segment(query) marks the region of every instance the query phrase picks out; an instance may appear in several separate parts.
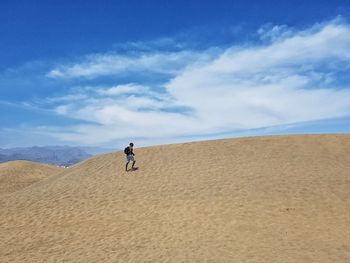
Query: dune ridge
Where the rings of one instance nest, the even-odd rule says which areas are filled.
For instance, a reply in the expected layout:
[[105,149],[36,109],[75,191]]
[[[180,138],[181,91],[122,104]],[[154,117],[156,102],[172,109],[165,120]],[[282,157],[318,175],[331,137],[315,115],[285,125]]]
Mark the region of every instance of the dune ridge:
[[3,163],[0,163],[0,194],[8,194],[20,190],[29,186],[30,185],[50,176],[58,173],[65,170],[59,167],[51,165],[38,163],[30,161],[20,160],[16,161],[11,161]]
[[136,149],[137,165],[141,168],[133,172],[124,172],[124,156],[122,152],[106,154],[89,159],[59,174],[38,182],[4,198],[0,198],[0,252],[3,262],[350,262],[350,135],[292,135],[286,136],[254,137],[169,145]]

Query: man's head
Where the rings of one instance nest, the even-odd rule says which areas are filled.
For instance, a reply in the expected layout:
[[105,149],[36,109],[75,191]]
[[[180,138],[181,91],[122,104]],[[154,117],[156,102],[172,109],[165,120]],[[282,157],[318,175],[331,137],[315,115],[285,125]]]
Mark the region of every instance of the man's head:
[[131,147],[135,146],[134,145],[132,142],[128,145]]

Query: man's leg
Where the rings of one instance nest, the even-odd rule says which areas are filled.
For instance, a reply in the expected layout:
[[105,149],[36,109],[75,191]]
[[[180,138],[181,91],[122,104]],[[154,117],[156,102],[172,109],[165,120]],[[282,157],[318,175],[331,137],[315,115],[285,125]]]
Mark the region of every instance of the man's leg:
[[133,169],[136,162],[136,160],[134,160],[132,165],[132,169]]
[[125,171],[129,170],[128,169],[128,166],[129,162],[128,160],[125,167]]

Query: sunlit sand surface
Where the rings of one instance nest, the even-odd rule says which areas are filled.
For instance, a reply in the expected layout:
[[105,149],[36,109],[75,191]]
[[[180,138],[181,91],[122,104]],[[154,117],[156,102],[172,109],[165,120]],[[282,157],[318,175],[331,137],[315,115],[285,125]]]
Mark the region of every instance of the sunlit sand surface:
[[[89,159],[59,173],[53,170],[53,175],[12,193],[0,195],[0,262],[291,262],[350,262],[350,135],[297,135],[243,138],[170,145],[135,149],[138,170],[124,173],[125,158],[122,152],[103,155]],[[22,170],[32,169],[24,166]],[[2,164],[0,171],[5,170]]]

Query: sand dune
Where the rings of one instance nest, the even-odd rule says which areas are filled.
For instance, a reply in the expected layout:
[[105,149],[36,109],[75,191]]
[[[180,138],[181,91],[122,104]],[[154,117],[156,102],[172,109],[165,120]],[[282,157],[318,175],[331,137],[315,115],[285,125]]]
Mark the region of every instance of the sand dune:
[[245,138],[191,143],[135,149],[139,171],[124,173],[124,155],[120,152],[103,155],[84,161],[60,174],[39,182],[0,199],[0,248],[1,262],[350,262],[350,135],[300,135]]
[[14,192],[24,188],[42,179],[55,174],[63,170],[63,169],[55,166],[26,161],[12,161],[4,163],[0,163],[0,194],[5,194]]

